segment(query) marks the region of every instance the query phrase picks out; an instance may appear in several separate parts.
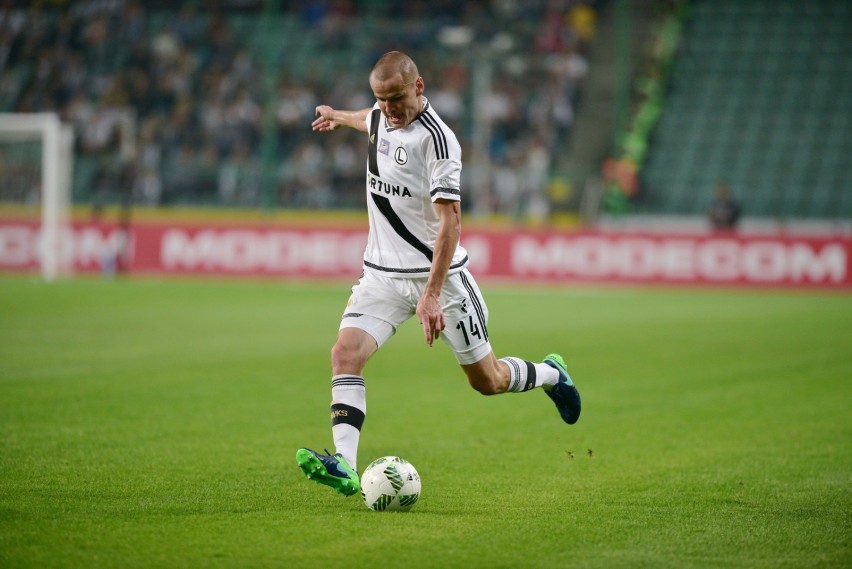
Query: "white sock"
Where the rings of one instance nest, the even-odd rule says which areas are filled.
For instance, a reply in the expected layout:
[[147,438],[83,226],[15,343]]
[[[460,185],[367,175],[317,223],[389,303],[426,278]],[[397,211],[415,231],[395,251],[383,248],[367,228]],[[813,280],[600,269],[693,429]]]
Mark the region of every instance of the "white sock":
[[510,373],[510,383],[507,392],[521,392],[540,387],[555,385],[559,379],[559,372],[551,366],[544,363],[535,363],[513,357],[506,357],[499,360],[508,366]]
[[332,394],[331,411],[332,433],[335,446],[335,453],[341,453],[351,468],[357,472],[357,453],[361,430],[366,414],[366,396],[365,383],[363,377],[345,374],[332,376]]

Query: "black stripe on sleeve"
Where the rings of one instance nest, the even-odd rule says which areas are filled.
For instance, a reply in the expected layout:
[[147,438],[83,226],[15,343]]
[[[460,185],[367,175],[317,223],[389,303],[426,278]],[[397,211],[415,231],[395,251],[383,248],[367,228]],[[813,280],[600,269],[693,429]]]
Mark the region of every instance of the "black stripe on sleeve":
[[438,193],[442,193],[454,195],[460,195],[460,189],[454,189],[439,187],[430,191],[430,197],[434,197]]

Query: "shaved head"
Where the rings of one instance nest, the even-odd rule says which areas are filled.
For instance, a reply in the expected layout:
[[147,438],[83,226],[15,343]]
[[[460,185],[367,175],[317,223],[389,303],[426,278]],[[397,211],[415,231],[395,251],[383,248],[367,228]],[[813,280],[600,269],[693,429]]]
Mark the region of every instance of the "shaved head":
[[409,56],[402,52],[398,51],[390,51],[381,56],[375,64],[371,73],[372,76],[379,81],[386,81],[393,78],[396,74],[400,75],[404,83],[414,82],[419,76],[419,72],[415,63]]
[[423,100],[421,96],[424,90],[424,82],[418,71],[416,64],[408,55],[398,51],[391,51],[380,57],[374,66],[369,79],[370,85],[380,109],[391,125],[395,128],[402,128],[408,125],[419,115],[423,107]]

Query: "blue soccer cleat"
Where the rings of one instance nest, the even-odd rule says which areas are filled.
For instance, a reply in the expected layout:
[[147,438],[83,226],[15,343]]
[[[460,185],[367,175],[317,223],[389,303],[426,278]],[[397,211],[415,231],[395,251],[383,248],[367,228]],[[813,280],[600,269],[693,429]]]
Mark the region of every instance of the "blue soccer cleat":
[[563,358],[558,354],[548,354],[544,360],[544,363],[554,368],[558,371],[560,376],[559,381],[555,386],[551,386],[550,389],[544,388],[547,394],[555,404],[562,419],[569,424],[575,424],[579,418],[581,410],[581,398],[568,373]]

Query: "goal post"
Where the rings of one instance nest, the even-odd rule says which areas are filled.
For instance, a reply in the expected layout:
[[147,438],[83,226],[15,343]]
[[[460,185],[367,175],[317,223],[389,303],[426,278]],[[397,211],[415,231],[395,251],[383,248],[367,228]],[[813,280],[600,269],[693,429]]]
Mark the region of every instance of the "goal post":
[[[52,281],[60,275],[70,271],[70,262],[65,245],[69,223],[71,184],[73,173],[73,127],[63,124],[56,113],[0,113],[0,142],[6,143],[39,141],[41,149],[39,194],[40,214],[40,234],[38,253],[41,274],[45,280]],[[8,181],[0,179],[0,184],[7,185]]]

